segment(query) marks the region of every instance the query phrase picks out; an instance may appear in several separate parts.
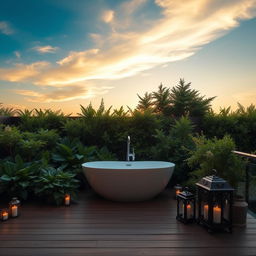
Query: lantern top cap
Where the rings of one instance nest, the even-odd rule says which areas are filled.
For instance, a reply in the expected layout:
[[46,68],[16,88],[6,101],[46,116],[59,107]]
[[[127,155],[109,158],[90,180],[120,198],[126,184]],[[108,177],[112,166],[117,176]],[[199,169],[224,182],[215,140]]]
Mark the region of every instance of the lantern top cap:
[[234,191],[234,190],[227,181],[222,178],[219,177],[215,175],[210,175],[212,176],[207,176],[202,178],[201,180],[196,183],[196,185],[210,191]]
[[194,198],[194,194],[189,191],[187,187],[183,190],[185,191],[183,191],[176,196],[179,197],[180,197],[184,199],[189,199]]
[[13,197],[11,201],[10,200],[10,204],[19,204],[20,202],[20,201],[17,197]]

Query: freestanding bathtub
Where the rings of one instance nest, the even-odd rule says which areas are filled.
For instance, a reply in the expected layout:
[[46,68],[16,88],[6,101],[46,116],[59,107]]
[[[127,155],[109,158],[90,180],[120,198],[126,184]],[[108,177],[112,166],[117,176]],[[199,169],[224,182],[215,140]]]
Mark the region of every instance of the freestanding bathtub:
[[172,176],[175,164],[169,162],[157,161],[97,161],[95,162],[89,162],[82,164],[83,172],[92,188],[100,195],[108,199],[115,201],[141,201],[151,199],[163,191]]

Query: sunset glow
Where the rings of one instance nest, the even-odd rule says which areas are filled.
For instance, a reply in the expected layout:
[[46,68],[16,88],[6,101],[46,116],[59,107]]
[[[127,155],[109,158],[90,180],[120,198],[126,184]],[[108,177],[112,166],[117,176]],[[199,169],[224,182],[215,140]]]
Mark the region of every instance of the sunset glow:
[[[255,89],[256,81],[255,73],[256,61],[256,0],[230,0],[226,1],[200,0],[176,1],[172,0],[80,1],[66,1],[48,0],[41,2],[26,0],[21,2],[13,0],[3,4],[0,13],[1,62],[0,69],[0,103],[18,105],[30,108],[34,105],[43,108],[59,108],[66,112],[77,112],[80,104],[87,105],[91,101],[98,105],[102,96],[108,105],[135,107],[138,93],[155,90],[161,82],[167,86],[175,86],[180,77],[192,82],[192,86],[207,96],[217,96],[212,107],[216,109],[230,105],[235,106],[237,102],[248,105],[255,99],[256,93]],[[25,12],[21,18],[14,14],[20,11]],[[15,10],[10,13],[10,5]]]

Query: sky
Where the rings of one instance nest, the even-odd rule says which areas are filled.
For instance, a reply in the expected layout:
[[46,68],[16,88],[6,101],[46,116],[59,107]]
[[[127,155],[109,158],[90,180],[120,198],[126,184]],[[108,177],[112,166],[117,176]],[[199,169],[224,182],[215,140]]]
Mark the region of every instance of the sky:
[[0,101],[5,106],[23,109],[26,108],[61,109],[66,113],[76,114],[80,109],[80,104],[86,106],[91,102],[96,108],[103,97],[106,107],[113,105],[114,109],[123,106],[137,107],[138,99],[137,94],[142,95],[146,92],[155,91],[160,84],[170,87],[176,86],[180,78],[184,78],[186,82],[191,82],[192,87],[207,97],[217,96],[212,105],[217,112],[221,107],[236,107],[238,102],[246,106],[256,102],[256,0],[85,0],[7,0],[0,0]]

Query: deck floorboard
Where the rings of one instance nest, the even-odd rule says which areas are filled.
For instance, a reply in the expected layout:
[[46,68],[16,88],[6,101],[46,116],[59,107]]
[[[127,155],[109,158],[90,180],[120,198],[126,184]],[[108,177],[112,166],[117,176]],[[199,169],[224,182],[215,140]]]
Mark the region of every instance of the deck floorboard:
[[245,255],[256,255],[256,220],[248,214],[247,228],[234,228],[233,234],[225,233],[215,233],[211,234],[197,224],[185,225],[176,220],[176,202],[172,199],[171,191],[167,190],[153,200],[137,203],[120,203],[108,201],[89,191],[81,193],[77,204],[73,204],[69,207],[62,206],[58,207],[45,205],[38,203],[27,203],[23,205],[20,217],[0,223],[0,255],[7,256],[24,255],[28,256],[33,255],[43,256],[54,255],[96,255],[117,256],[128,255],[168,256],[177,255]]

